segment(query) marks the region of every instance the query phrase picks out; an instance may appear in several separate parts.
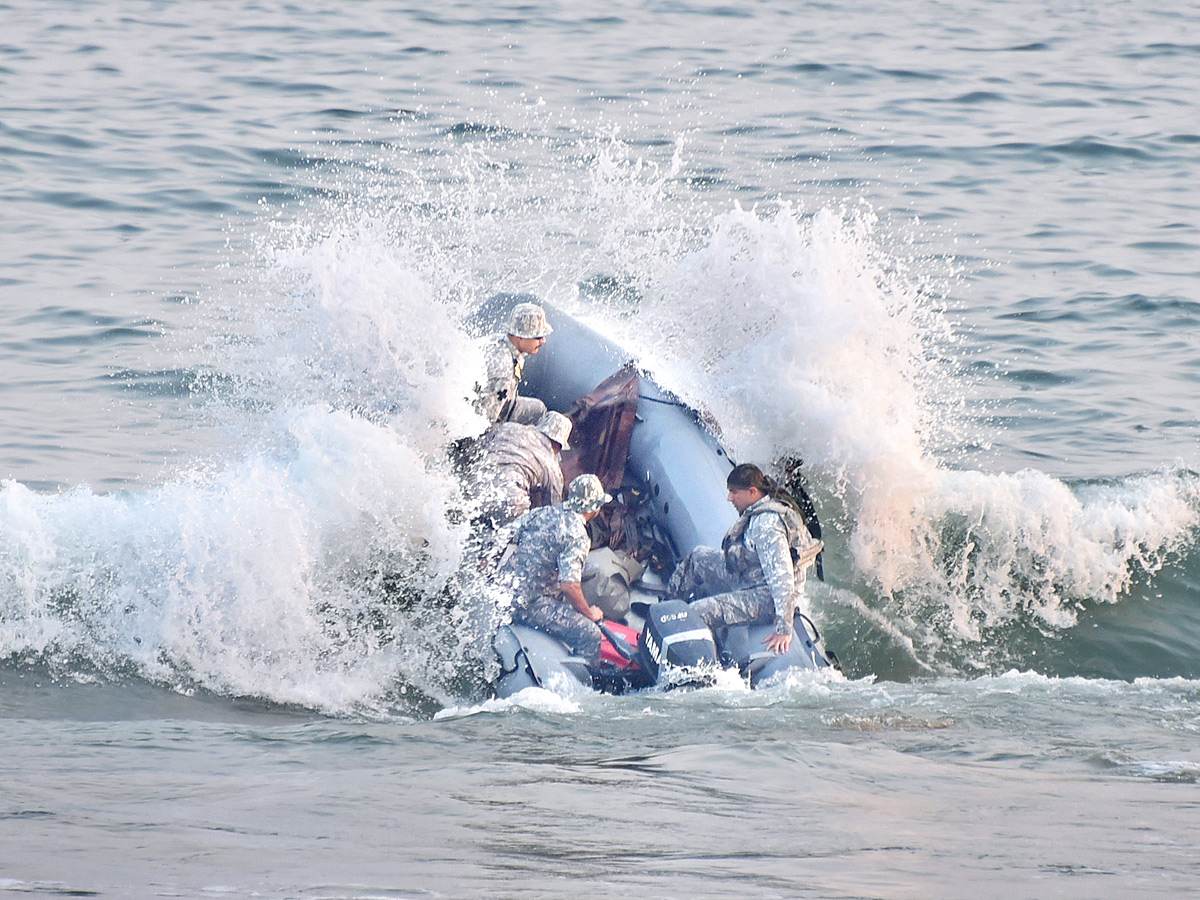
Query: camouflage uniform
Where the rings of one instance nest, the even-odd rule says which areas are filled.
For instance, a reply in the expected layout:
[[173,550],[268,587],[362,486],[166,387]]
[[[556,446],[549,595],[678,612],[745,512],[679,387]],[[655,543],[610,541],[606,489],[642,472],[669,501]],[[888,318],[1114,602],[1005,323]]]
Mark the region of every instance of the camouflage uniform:
[[581,583],[583,567],[591,545],[583,515],[611,499],[594,476],[584,474],[573,480],[566,503],[534,509],[522,516],[516,524],[515,551],[501,567],[500,578],[512,585],[515,596],[512,622],[534,627],[562,640],[575,653],[593,665],[599,665],[602,634],[597,625],[560,597],[558,586],[560,582]]
[[472,472],[473,490],[480,500],[482,515],[497,525],[507,524],[530,509],[560,503],[563,497],[563,476],[558,456],[550,437],[534,425],[505,422],[492,429],[484,436],[479,460]]
[[674,597],[699,597],[691,605],[710,627],[738,624],[774,623],[776,634],[791,634],[794,614],[805,584],[807,569],[823,546],[822,542],[812,537],[794,509],[765,496],[747,508],[726,534],[721,550],[705,547],[695,548],[677,567],[668,584],[668,595]]
[[501,577],[509,579],[516,593],[512,622],[531,626],[559,638],[577,654],[592,663],[599,663],[601,634],[597,625],[559,597],[557,582],[581,582],[584,562],[591,547],[583,515],[564,505],[532,509],[517,522],[516,550],[501,569]]
[[485,346],[486,382],[479,389],[477,410],[492,423],[506,421],[535,424],[547,410],[542,400],[518,396],[518,388],[526,355],[517,350],[506,334],[499,334],[490,338]]
[[512,307],[505,333],[493,336],[485,348],[486,382],[479,387],[478,409],[490,422],[511,421],[534,425],[547,411],[543,402],[535,398],[525,398],[517,394],[526,355],[516,348],[513,338],[545,340],[553,331],[542,307],[535,303],[523,302]]

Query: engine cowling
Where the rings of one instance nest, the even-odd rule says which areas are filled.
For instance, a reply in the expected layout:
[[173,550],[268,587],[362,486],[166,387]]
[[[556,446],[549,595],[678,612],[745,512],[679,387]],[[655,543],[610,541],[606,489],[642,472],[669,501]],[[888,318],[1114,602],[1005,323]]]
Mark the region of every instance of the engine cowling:
[[682,670],[715,670],[718,664],[717,652],[712,633],[697,613],[682,600],[665,600],[648,607],[645,626],[639,639],[639,663],[655,682],[670,680],[670,673]]

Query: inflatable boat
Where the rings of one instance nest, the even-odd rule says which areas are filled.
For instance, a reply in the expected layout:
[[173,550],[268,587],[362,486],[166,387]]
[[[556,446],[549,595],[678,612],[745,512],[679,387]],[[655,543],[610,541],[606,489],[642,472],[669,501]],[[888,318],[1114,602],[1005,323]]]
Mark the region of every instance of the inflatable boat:
[[[634,572],[610,572],[600,578],[628,589],[623,603],[606,607],[601,667],[590,667],[553,637],[523,625],[502,625],[494,639],[502,671],[494,687],[501,698],[535,686],[566,694],[585,688],[617,693],[639,689],[711,682],[720,669],[736,668],[753,687],[792,669],[815,670],[837,665],[836,655],[825,651],[813,621],[797,612],[791,649],[783,655],[766,650],[761,642],[774,630],[770,624],[709,629],[683,600],[663,599],[663,586],[677,562],[697,545],[718,546],[738,515],[727,499],[726,478],[734,464],[699,414],[655,383],[619,346],[569,315],[529,294],[493,295],[476,314],[471,325],[480,334],[503,331],[513,305],[534,301],[544,308],[554,332],[537,353],[525,359],[520,394],[537,398],[574,420],[573,449],[562,461],[567,482],[582,470],[596,473],[615,497],[621,521],[611,529],[636,545],[615,551],[634,561]],[[815,513],[805,493],[800,502],[810,531],[820,536]],[[605,534],[593,535],[593,547],[605,543]],[[584,571],[584,590],[589,591],[589,568]]]

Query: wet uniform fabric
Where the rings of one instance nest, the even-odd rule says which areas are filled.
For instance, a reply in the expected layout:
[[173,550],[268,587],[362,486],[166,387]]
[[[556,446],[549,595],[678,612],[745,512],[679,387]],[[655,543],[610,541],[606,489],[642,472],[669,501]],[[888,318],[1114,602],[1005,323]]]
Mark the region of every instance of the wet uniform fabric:
[[796,510],[765,496],[746,509],[726,534],[722,548],[696,547],[677,567],[667,586],[668,597],[696,598],[691,604],[708,625],[714,628],[727,625],[773,623],[776,633],[791,634],[793,617],[805,585],[807,569],[823,546],[823,542],[811,537]]
[[506,421],[496,426],[485,435],[479,450],[479,458],[472,472],[472,491],[480,501],[480,514],[498,525],[507,524],[531,509],[560,503],[563,498],[563,473],[552,440],[536,426]]
[[485,345],[486,382],[479,388],[478,411],[492,423],[510,421],[534,425],[546,412],[546,406],[541,400],[519,396],[518,389],[526,354],[519,352],[505,333],[490,337]]
[[578,655],[594,665],[600,662],[601,632],[595,623],[577,611],[558,591],[557,582],[581,582],[583,567],[590,549],[590,543],[583,515],[564,505],[534,508],[516,522],[515,550],[501,568],[500,577],[508,581],[515,593],[512,622],[536,628],[560,639]]

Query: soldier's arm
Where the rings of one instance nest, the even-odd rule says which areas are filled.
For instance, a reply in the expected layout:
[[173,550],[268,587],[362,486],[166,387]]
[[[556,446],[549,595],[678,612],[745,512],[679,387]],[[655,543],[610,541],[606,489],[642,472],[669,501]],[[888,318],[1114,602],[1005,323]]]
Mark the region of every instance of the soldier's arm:
[[747,539],[757,553],[775,608],[775,630],[778,635],[791,635],[795,602],[794,593],[796,588],[795,577],[786,530],[780,517],[772,512],[755,516],[748,529]]
[[582,573],[589,547],[586,531],[580,523],[577,532],[573,532],[564,543],[559,558],[558,585],[564,596],[578,612],[593,621],[600,621],[603,617],[603,611],[588,604],[581,587]]
[[478,395],[477,410],[494,423],[499,416],[511,390],[512,368],[511,354],[496,340],[492,340],[485,346],[485,382],[477,387]]
[[603,612],[599,607],[590,605],[583,594],[580,582],[561,582],[557,583],[564,596],[578,612],[593,621],[599,621],[603,619]]

